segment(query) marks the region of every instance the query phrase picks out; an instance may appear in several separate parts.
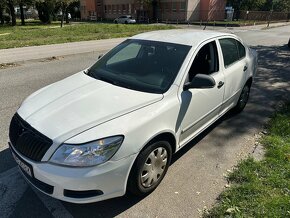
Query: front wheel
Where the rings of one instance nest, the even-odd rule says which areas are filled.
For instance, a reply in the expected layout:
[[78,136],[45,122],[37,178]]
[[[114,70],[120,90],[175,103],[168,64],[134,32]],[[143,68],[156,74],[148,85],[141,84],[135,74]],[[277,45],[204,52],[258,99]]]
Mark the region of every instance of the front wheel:
[[250,85],[248,84],[246,84],[243,88],[238,101],[236,106],[235,106],[233,110],[234,110],[234,112],[238,113],[242,111],[245,107],[248,101],[249,97],[250,89]]
[[172,150],[170,144],[166,141],[159,141],[151,144],[143,150],[139,154],[133,166],[128,180],[128,184],[127,188],[129,192],[135,195],[141,196],[145,196],[147,194],[151,193],[160,183],[164,177],[166,173],[170,163],[172,154]]

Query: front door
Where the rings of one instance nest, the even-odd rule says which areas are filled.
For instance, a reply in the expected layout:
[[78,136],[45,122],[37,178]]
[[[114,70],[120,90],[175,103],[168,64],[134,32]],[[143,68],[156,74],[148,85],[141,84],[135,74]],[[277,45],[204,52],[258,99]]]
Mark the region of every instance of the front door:
[[224,92],[224,75],[222,70],[220,70],[220,65],[217,48],[216,41],[213,41],[204,45],[203,45],[195,57],[188,73],[188,77],[185,82],[187,82],[192,80],[196,74],[205,74],[209,75],[213,77],[216,83],[215,88],[197,89],[192,89],[182,92],[180,97],[181,103],[181,107],[179,117],[181,120],[180,127],[181,131],[180,136],[180,146],[185,144],[218,118],[223,100]]

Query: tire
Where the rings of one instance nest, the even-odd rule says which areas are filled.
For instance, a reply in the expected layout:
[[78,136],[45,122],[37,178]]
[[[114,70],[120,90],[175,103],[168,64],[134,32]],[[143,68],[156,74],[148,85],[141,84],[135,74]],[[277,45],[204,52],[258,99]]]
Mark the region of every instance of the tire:
[[233,110],[235,113],[239,113],[242,112],[246,105],[248,101],[250,92],[250,86],[251,88],[250,84],[247,83],[243,88],[239,98],[237,104],[233,109]]
[[114,23],[117,24],[118,24],[117,20],[115,20]]
[[141,196],[145,196],[153,191],[160,183],[164,177],[170,164],[172,153],[172,149],[170,144],[166,141],[158,141],[152,143],[140,152],[134,163],[129,176],[127,184],[127,191],[134,195]]
[[128,21],[125,21],[125,24],[128,24]]

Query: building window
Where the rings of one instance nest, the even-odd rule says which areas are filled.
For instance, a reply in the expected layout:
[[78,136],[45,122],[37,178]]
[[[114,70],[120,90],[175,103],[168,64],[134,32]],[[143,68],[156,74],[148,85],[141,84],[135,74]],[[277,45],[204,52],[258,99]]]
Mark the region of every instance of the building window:
[[129,4],[126,4],[126,13],[129,14],[130,14],[129,9]]
[[108,5],[108,13],[111,13],[111,5]]
[[104,5],[104,13],[107,13],[107,5]]
[[180,11],[185,11],[186,5],[186,3],[184,2],[180,2]]
[[170,10],[170,6],[172,5],[168,2],[169,3],[164,3],[165,5],[165,11],[169,12]]
[[112,10],[115,15],[116,12],[116,5],[112,5]]
[[126,5],[124,4],[122,4],[122,13],[125,14],[126,12]]
[[172,2],[172,12],[176,12],[176,7],[177,3],[176,2]]

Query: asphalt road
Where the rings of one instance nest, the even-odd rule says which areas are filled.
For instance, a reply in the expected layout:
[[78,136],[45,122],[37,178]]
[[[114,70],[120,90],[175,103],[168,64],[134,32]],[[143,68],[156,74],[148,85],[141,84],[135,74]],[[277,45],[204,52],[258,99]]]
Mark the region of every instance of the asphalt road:
[[209,208],[215,201],[220,192],[224,189],[227,182],[224,176],[240,159],[250,153],[255,152],[255,135],[260,132],[276,106],[290,95],[290,51],[285,45],[290,36],[290,26],[283,27],[266,30],[233,29],[224,31],[233,31],[259,52],[259,66],[258,73],[251,91],[251,99],[244,112],[235,116],[228,114],[199,137],[191,142],[173,157],[173,161],[164,180],[152,194],[143,199],[128,197],[123,197],[96,203],[81,205],[66,203],[51,198],[30,187],[24,180],[20,174],[7,147],[8,128],[10,119],[21,103],[27,96],[43,86],[59,80],[79,71],[91,65],[99,55],[98,51],[80,55],[68,56],[54,60],[26,62],[19,66],[0,70],[0,94],[1,98],[0,113],[0,217],[110,217],[114,216],[127,217],[199,217],[204,209]]

